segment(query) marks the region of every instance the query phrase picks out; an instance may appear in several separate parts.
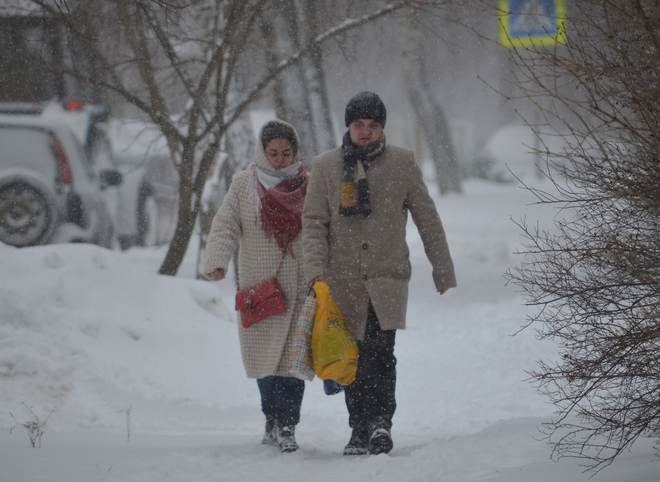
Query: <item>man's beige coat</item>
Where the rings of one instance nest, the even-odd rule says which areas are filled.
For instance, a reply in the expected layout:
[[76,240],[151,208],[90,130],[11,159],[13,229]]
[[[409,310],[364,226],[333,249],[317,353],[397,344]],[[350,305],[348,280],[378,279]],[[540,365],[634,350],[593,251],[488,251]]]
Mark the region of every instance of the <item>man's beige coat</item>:
[[347,319],[349,328],[357,339],[364,339],[369,300],[371,299],[382,329],[405,329],[409,281],[411,273],[408,248],[405,238],[407,217],[410,212],[420,234],[427,256],[433,266],[433,280],[438,291],[443,291],[456,285],[453,265],[440,218],[411,151],[388,145],[382,154],[375,158],[367,172],[372,212],[367,218],[361,215],[347,217],[339,214],[340,193],[343,159],[341,147],[321,154],[314,162],[303,213],[303,245],[305,276],[308,283],[320,275],[328,281],[332,294]]

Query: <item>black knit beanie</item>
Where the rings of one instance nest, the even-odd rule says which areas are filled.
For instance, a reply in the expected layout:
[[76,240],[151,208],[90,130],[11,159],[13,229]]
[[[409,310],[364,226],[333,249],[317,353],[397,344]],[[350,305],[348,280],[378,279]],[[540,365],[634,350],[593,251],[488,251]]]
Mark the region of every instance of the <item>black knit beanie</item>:
[[348,126],[353,122],[359,119],[372,119],[380,123],[382,127],[385,127],[386,117],[386,109],[384,104],[378,95],[372,92],[364,91],[357,94],[348,101],[345,112],[345,125]]
[[288,124],[275,120],[271,120],[263,126],[261,133],[261,140],[263,148],[266,149],[267,144],[274,139],[285,139],[289,141],[294,151],[298,151],[298,141],[297,136],[293,128]]

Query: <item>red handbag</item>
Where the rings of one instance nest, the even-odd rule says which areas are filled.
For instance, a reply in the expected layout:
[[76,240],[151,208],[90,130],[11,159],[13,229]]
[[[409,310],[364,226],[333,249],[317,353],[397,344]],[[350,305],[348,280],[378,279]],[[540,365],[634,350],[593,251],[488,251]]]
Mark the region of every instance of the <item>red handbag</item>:
[[235,309],[240,312],[242,326],[247,329],[254,324],[270,316],[278,315],[286,312],[287,308],[286,300],[283,292],[281,289],[276,277],[272,277],[252,287],[237,292],[235,300]]
[[286,253],[283,253],[274,276],[263,281],[252,287],[241,290],[236,293],[235,302],[235,309],[240,312],[242,327],[248,328],[270,316],[278,315],[286,312],[287,308],[286,299],[277,279],[277,277],[282,267]]

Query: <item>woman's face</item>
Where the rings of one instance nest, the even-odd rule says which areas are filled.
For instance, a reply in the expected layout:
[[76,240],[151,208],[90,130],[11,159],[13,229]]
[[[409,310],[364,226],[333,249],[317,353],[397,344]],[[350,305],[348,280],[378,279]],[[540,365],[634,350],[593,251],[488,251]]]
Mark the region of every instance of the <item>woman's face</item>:
[[265,148],[265,155],[271,166],[276,169],[281,169],[289,166],[294,162],[295,156],[295,151],[288,140],[281,138],[276,138],[268,142]]

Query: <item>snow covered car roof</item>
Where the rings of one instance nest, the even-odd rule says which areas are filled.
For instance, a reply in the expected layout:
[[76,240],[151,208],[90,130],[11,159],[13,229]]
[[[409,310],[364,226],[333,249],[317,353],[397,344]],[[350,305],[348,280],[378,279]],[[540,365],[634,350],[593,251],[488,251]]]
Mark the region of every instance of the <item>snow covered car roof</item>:
[[8,102],[0,102],[0,118],[5,119],[18,121],[33,125],[37,122],[44,122],[44,125],[57,125],[66,126],[76,137],[81,144],[88,145],[90,131],[97,120],[107,114],[107,110],[104,106],[93,104],[85,104],[74,110],[68,110],[62,106],[61,102],[55,100],[42,103]]
[[10,125],[32,127],[41,127],[46,129],[59,130],[66,130],[70,133],[72,133],[72,129],[66,122],[56,119],[43,118],[39,116],[21,115],[8,115],[0,114],[0,125]]

